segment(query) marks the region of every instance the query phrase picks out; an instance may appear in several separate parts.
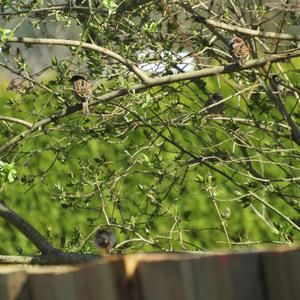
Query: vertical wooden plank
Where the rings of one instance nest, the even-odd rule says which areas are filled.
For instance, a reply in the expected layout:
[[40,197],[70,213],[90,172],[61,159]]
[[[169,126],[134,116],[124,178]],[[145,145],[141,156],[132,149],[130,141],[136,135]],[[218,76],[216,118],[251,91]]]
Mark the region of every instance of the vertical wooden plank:
[[4,273],[5,274],[1,273],[3,274],[0,274],[0,299],[6,300],[10,299],[8,298],[7,281],[7,274]]
[[136,274],[139,284],[141,299],[146,300],[178,300],[185,299],[184,296],[181,283],[182,283],[182,273],[181,275],[178,261],[165,260],[165,261],[144,262],[140,262],[137,268]]
[[[191,299],[204,300],[208,299],[213,300],[225,299],[232,300],[266,300],[264,289],[262,271],[259,253],[243,253],[233,254],[218,254],[208,257],[202,257],[195,259],[191,259],[187,261],[183,260],[182,263],[191,265],[189,275],[190,286],[188,290],[193,290],[189,294]],[[186,276],[184,276],[183,285],[186,280]]]
[[199,299],[196,294],[196,288],[195,290],[196,284],[196,278],[193,266],[197,260],[197,256],[196,254],[194,258],[191,257],[189,258],[183,256],[182,259],[178,260],[179,267],[181,275],[182,281],[181,285],[182,287],[184,298],[190,300],[199,300]]
[[291,299],[296,300],[300,299],[300,249],[295,249],[290,251],[286,251],[284,254],[284,262],[286,266],[287,271],[287,277],[288,287]]
[[8,298],[7,281],[7,277],[6,275],[8,274],[0,274],[0,299],[6,300],[10,299]]
[[58,267],[51,270],[51,268],[40,268],[40,272],[35,268],[35,272],[28,275],[28,287],[30,299],[35,300],[41,300],[39,299],[48,300],[58,300],[71,299],[77,300],[75,288],[75,282],[73,274],[73,270],[76,268],[61,266],[63,267]]
[[[122,293],[121,289],[125,287],[122,285],[118,286],[117,283],[114,268],[118,268],[119,271],[122,270],[119,265],[124,263],[120,260],[116,261],[98,262],[83,267],[83,268],[75,272],[74,273],[75,282],[77,299],[84,300],[99,300],[97,299],[106,300],[120,300],[126,298],[119,298],[119,295],[126,295],[124,289]],[[125,269],[123,267],[124,273],[123,275],[125,279]]]
[[218,263],[218,259],[215,257],[202,257],[191,261],[192,265],[192,271],[194,280],[193,281],[193,289],[197,300],[207,300],[205,299],[214,300],[219,300],[223,294],[218,285],[219,282],[218,277],[219,268]]
[[76,284],[74,273],[75,275],[76,270],[72,271],[54,274],[53,279],[53,286],[54,290],[55,300],[63,300],[68,299],[77,300],[81,300],[77,292],[77,282]]
[[265,288],[264,283],[263,272],[261,262],[261,253],[236,253],[230,255],[230,268],[231,286],[232,290],[233,300],[267,300]]
[[36,273],[38,274],[30,274],[28,278],[28,287],[29,291],[30,299],[35,300],[43,299],[44,300],[59,300],[56,296],[55,285],[55,278],[54,280],[55,275],[52,273],[46,274],[42,274]]
[[179,297],[183,295],[182,289],[185,289],[185,286],[180,287],[180,284],[183,284],[183,277],[182,273],[184,268],[180,267],[180,261],[193,256],[192,254],[162,253],[146,253],[142,254],[131,254],[123,256],[128,282],[128,296],[130,300],[151,299],[183,299]]
[[266,252],[262,253],[263,262],[263,266],[264,280],[266,285],[266,289],[267,295],[269,300],[289,300],[293,299],[291,293],[289,286],[288,278],[286,270],[286,263],[284,257],[284,250],[278,250],[276,251]]
[[112,276],[114,281],[114,286],[116,290],[116,298],[122,300],[132,300],[129,296],[129,292],[128,287],[129,289],[128,280],[126,274],[125,264],[122,256],[118,256],[111,259],[110,258],[110,263],[112,272]]
[[230,254],[228,253],[224,253],[226,254],[222,254],[214,256],[215,259],[217,259],[216,271],[217,283],[217,288],[219,291],[219,299],[226,300],[232,300],[233,298],[233,291],[231,283],[230,264]]
[[26,293],[25,286],[27,277],[26,272],[22,271],[18,271],[10,270],[8,267],[7,271],[1,270],[0,277],[0,299],[3,300],[8,300],[25,299],[26,295]]

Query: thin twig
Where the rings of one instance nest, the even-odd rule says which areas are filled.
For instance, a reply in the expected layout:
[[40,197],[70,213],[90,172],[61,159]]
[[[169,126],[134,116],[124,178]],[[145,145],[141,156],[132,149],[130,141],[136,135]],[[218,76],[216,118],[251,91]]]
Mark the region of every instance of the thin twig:
[[291,225],[296,229],[299,231],[300,231],[300,227],[294,222],[292,220],[282,213],[277,209],[267,202],[262,198],[255,193],[251,191],[248,191],[251,195],[265,206],[272,210],[272,211],[278,215]]

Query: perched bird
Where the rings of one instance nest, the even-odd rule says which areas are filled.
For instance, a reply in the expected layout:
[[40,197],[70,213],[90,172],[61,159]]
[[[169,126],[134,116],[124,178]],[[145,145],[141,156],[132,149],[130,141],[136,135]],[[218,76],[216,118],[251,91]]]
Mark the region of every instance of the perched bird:
[[101,228],[96,230],[94,242],[97,248],[98,248],[107,254],[111,253],[112,250],[116,243],[116,238],[113,232],[109,229],[107,229]]
[[25,80],[22,78],[16,78],[12,79],[7,87],[7,90],[12,91],[20,91],[24,88],[24,84]]
[[271,75],[271,83],[273,87],[275,92],[281,92],[283,91],[285,87],[282,85],[282,81],[279,75],[275,74]]
[[[206,112],[209,114],[217,114],[221,113],[224,109],[225,105],[224,102],[222,102],[218,104],[216,104],[222,100],[223,100],[223,96],[219,93],[215,93],[211,95],[211,96],[206,103],[206,105],[204,106],[209,107],[206,110]],[[212,105],[215,104],[214,106],[210,107],[207,106],[211,106]]]
[[73,85],[73,91],[75,95],[76,98],[82,102],[83,114],[88,116],[89,112],[88,102],[92,94],[92,86],[91,82],[87,80],[85,76],[81,74],[76,74],[72,76],[71,81]]
[[229,52],[235,62],[237,62],[239,66],[241,66],[245,64],[249,57],[249,48],[246,43],[242,38],[238,37],[234,37],[228,42]]
[[7,90],[10,91],[19,92],[17,93],[24,94],[28,93],[31,91],[35,88],[34,84],[31,82],[30,81],[28,85],[25,80],[26,79],[20,78],[16,78],[12,79],[7,87]]

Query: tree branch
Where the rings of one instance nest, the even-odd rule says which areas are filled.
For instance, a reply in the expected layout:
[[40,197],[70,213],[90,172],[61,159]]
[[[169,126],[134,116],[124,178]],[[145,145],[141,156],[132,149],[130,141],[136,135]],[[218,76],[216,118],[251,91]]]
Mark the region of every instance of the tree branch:
[[[148,86],[149,87],[165,84],[168,84],[186,80],[192,80],[192,79],[208,77],[221,74],[225,74],[239,72],[243,70],[252,69],[264,66],[268,63],[273,63],[286,60],[292,58],[300,56],[300,49],[295,49],[294,51],[278,54],[268,55],[263,58],[253,60],[246,63],[241,67],[237,64],[233,64],[222,66],[206,68],[199,70],[190,72],[182,73],[160,77],[150,79],[150,83],[149,81]],[[147,88],[146,84],[144,88]]]
[[[171,75],[149,79],[148,84],[137,84],[128,89],[119,89],[98,97],[95,101],[90,101],[89,106],[91,107],[103,102],[105,102],[128,95],[133,92],[139,93],[152,87],[158,86],[160,85],[174,83],[187,80],[191,80],[197,78],[202,78],[222,74],[234,73],[243,70],[251,69],[260,67],[270,63],[281,61],[295,57],[300,56],[300,49],[292,52],[280,54],[269,55],[264,58],[262,58],[250,61],[241,67],[236,64],[207,68],[201,70]],[[33,125],[29,130],[26,130],[21,133],[2,146],[0,148],[0,154],[2,154],[9,149],[17,144],[27,136],[38,129],[47,125],[66,116],[81,110],[83,105],[77,104],[41,120]]]
[[59,252],[54,254],[49,254],[37,256],[16,256],[4,255],[0,255],[0,264],[30,264],[47,265],[70,264],[76,264],[89,261],[100,258],[100,255],[92,254],[69,253],[63,252]]
[[73,46],[93,50],[102,54],[110,57],[124,65],[130,70],[137,75],[137,77],[141,79],[146,84],[149,80],[148,76],[136,66],[129,60],[124,58],[118,54],[112,51],[102,47],[92,44],[75,40],[59,39],[36,38],[22,37],[15,37],[7,40],[6,39],[6,43],[16,43],[31,44],[50,45]]
[[[194,160],[198,159],[199,163],[200,163],[213,170],[216,171],[223,176],[228,179],[240,188],[254,197],[275,213],[281,217],[296,229],[300,232],[300,226],[297,224],[291,219],[286,216],[277,209],[253,192],[249,190],[244,186],[235,180],[231,177],[225,172],[219,170],[213,165],[209,162],[204,161],[203,159],[196,154],[191,152],[172,139],[169,138],[165,136],[157,130],[151,125],[146,123],[138,114],[132,111],[129,111],[130,113],[142,122],[144,123],[152,130],[166,141],[174,146]],[[226,233],[226,230],[223,231]]]
[[13,264],[17,263],[28,264],[68,264],[79,263],[95,259],[100,257],[99,255],[91,254],[69,253],[61,251],[53,246],[31,225],[21,217],[12,210],[5,206],[3,202],[0,201],[0,216],[16,228],[28,239],[33,243],[42,254],[43,255],[37,256],[0,256],[0,263]]
[[277,108],[280,112],[287,122],[290,128],[292,140],[298,144],[299,146],[300,144],[300,131],[298,127],[289,114],[286,109],[279,96],[275,93],[269,88],[268,88],[264,82],[260,77],[259,79],[260,83],[266,92],[269,98],[273,101]]
[[243,27],[236,26],[221,22],[209,19],[207,19],[201,16],[190,6],[183,1],[179,1],[179,5],[183,7],[183,8],[194,16],[194,19],[198,22],[211,28],[217,28],[237,34],[237,33],[242,34],[249,36],[253,36],[258,37],[270,39],[287,40],[296,41],[300,41],[300,35],[298,34],[277,33],[275,32],[265,32],[257,30],[254,30]]
[[11,122],[17,123],[25,126],[29,128],[30,128],[34,125],[33,124],[24,120],[19,119],[11,117],[4,116],[0,115],[0,120]]
[[15,227],[27,238],[40,250],[42,254],[57,253],[59,250],[53,247],[38,231],[21,217],[18,215],[12,210],[5,206],[3,202],[0,201],[0,216]]
[[287,217],[277,209],[267,202],[262,198],[260,197],[255,193],[249,190],[248,192],[256,199],[260,202],[282,218],[296,229],[299,231],[300,231],[300,226],[299,226],[291,219]]
[[[37,15],[49,12],[56,11],[61,11],[68,12],[72,11],[90,13],[91,11],[94,15],[95,14],[99,13],[104,15],[105,13],[107,16],[107,9],[94,7],[84,6],[79,6],[75,5],[73,6],[69,4],[63,4],[59,5],[55,4],[56,5],[50,5],[46,7],[31,10],[29,9],[7,12],[0,12],[0,16],[11,16],[29,13],[32,14]],[[128,0],[126,1],[121,3],[118,8],[116,14],[118,15],[122,14],[127,11],[128,11],[134,7],[140,6],[152,1],[152,0]]]

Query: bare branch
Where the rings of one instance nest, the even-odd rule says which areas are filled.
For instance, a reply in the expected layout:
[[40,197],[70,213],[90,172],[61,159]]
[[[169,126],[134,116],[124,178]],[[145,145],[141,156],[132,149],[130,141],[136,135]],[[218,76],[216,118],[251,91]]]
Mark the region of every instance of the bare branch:
[[37,230],[21,217],[12,210],[5,206],[3,202],[0,201],[0,216],[15,227],[26,237],[44,254],[55,253],[57,253],[59,250],[53,247]]
[[300,227],[294,222],[289,218],[282,213],[277,209],[267,202],[262,198],[260,197],[255,193],[251,191],[248,191],[252,196],[260,202],[282,218],[296,229],[299,231],[300,231]]
[[286,40],[295,41],[300,41],[300,35],[298,34],[289,34],[285,33],[267,32],[269,31],[264,32],[262,31],[249,29],[244,27],[241,27],[217,21],[211,19],[207,19],[201,16],[194,10],[188,5],[186,4],[182,1],[178,2],[181,6],[192,14],[193,14],[195,20],[200,23],[210,28],[218,28],[230,32],[237,34],[243,34],[248,36],[265,38],[270,39]]
[[33,124],[24,120],[11,117],[3,116],[0,115],[0,120],[11,122],[17,123],[25,126],[29,128],[30,128],[34,125]]
[[130,61],[124,58],[118,54],[112,51],[94,44],[87,43],[75,40],[57,39],[38,38],[20,37],[15,37],[7,40],[6,43],[17,43],[30,44],[51,45],[72,46],[85,48],[86,49],[90,49],[100,53],[108,56],[114,59],[125,66],[134,73],[146,84],[149,80],[148,76]]
[[282,115],[286,120],[290,127],[291,132],[291,136],[294,142],[296,142],[299,146],[300,144],[300,131],[298,127],[289,114],[286,109],[279,96],[272,92],[273,91],[269,89],[261,78],[259,78],[261,86],[265,89],[265,90],[269,97],[275,104],[278,109]]

